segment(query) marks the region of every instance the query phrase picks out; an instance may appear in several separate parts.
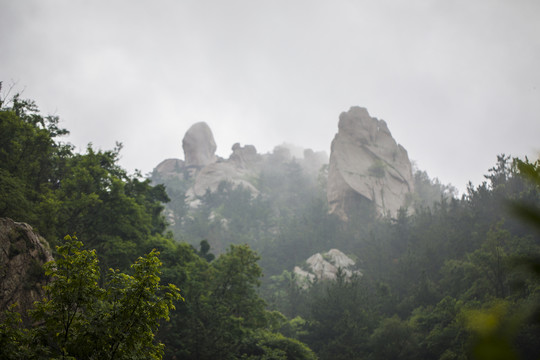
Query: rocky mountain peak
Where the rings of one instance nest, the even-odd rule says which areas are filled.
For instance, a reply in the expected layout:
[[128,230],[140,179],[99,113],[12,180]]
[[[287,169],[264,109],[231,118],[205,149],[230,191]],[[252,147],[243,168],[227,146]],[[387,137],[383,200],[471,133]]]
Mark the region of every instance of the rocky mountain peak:
[[332,143],[328,177],[327,196],[331,213],[337,214],[342,220],[347,220],[347,215],[359,202],[369,200],[375,205],[379,213],[395,216],[400,207],[405,205],[406,196],[413,191],[413,185],[412,166],[406,150],[394,140],[385,121],[372,118],[366,109],[361,107],[352,107],[348,112],[344,112],[339,116],[338,131]]

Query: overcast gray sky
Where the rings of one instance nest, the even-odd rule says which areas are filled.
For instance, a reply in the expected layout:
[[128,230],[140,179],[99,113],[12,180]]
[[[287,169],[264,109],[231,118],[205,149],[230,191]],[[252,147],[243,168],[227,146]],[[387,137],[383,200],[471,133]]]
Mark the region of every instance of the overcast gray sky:
[[355,105],[366,107],[372,116],[385,120],[394,136],[420,168],[463,191],[469,179],[477,186],[500,153],[536,157],[540,150],[540,0],[386,0],[368,1],[268,0],[164,1],[0,0],[0,78],[6,86],[14,81],[27,98],[35,99],[42,112],[59,115],[65,128],[72,132],[67,140],[83,150],[89,142],[102,149],[112,149],[116,140],[124,143],[121,164],[131,172],[136,168],[147,174],[164,158],[183,158],[181,139],[190,125],[205,120],[213,131],[220,156],[228,157],[233,143],[254,144],[259,152],[268,152],[283,141],[329,153],[340,113]]

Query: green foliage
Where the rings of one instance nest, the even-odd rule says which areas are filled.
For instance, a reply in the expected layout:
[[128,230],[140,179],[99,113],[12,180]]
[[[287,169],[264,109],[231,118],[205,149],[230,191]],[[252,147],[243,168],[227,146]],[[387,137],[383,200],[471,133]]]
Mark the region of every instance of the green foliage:
[[[150,236],[162,232],[166,227],[161,213],[162,207],[161,202],[167,200],[163,187],[151,187],[148,180],[141,181],[138,177],[129,177],[116,163],[120,149],[118,146],[114,151],[96,152],[89,146],[87,154],[73,156],[67,160],[67,172],[62,179],[60,188],[52,195],[44,206],[49,209],[47,213],[52,215],[48,220],[55,232],[83,233],[87,244],[105,255],[104,261],[107,267],[118,267],[125,269],[131,260],[141,253],[138,245]],[[122,250],[123,254],[109,254],[113,249]],[[117,261],[121,259],[127,259],[123,264]]]
[[21,100],[16,95],[10,107],[0,108],[0,190],[4,196],[0,197],[0,215],[29,223],[53,245],[67,233],[85,234],[85,242],[89,247],[97,249],[101,255],[103,268],[116,267],[126,270],[131,262],[144,252],[143,245],[148,238],[162,234],[166,227],[162,213],[163,205],[168,199],[163,186],[151,186],[149,180],[141,178],[140,173],[130,177],[117,163],[121,147],[119,143],[113,151],[95,151],[90,144],[84,154],[74,154],[71,146],[57,141],[58,137],[67,134],[66,130],[59,128],[59,117],[44,117],[40,115],[36,106],[32,101]]
[[530,191],[527,197],[525,197],[524,201],[516,202],[512,203],[512,207],[516,215],[536,228],[536,230],[540,230],[540,205],[538,201],[534,202],[535,199],[538,200],[538,196],[536,196],[540,186],[540,160],[538,160],[534,163],[530,163],[527,159],[525,161],[517,160],[516,165],[522,175],[527,179],[538,186],[534,187]]
[[34,358],[34,354],[37,352],[41,352],[44,350],[40,344],[33,342],[28,330],[24,329],[22,325],[21,315],[15,310],[16,306],[14,303],[0,315],[0,358],[7,360],[24,360]]
[[[170,190],[161,185],[153,185],[139,174],[130,175],[117,164],[121,145],[110,151],[95,150],[90,144],[83,154],[74,153],[72,147],[58,142],[56,138],[68,132],[58,127],[58,117],[42,117],[33,102],[15,98],[12,102],[3,102],[0,111],[0,188],[4,196],[0,197],[0,216],[9,216],[29,223],[53,245],[61,244],[55,254],[56,262],[46,265],[46,274],[53,279],[47,287],[47,298],[37,304],[32,312],[35,322],[33,330],[17,327],[16,312],[7,312],[1,328],[2,358],[149,359],[159,357],[193,359],[234,359],[261,354],[269,358],[275,355],[311,359],[314,355],[302,343],[279,334],[277,315],[267,311],[257,291],[262,271],[258,264],[259,256],[247,246],[228,246],[237,242],[260,244],[266,239],[275,220],[269,202],[261,197],[253,198],[249,191],[223,183],[217,193],[203,196],[201,208],[188,216],[184,197],[190,180],[179,178]],[[192,244],[201,243],[197,252],[189,244],[175,242],[171,233],[164,234],[166,223],[162,213],[169,196],[175,196],[168,210],[174,210],[173,225],[177,239],[188,239]],[[185,301],[174,311],[173,302],[180,298],[177,287],[160,285],[160,278],[165,282],[181,285]],[[82,234],[86,248],[74,237],[67,237],[64,243],[58,240],[66,233]],[[43,271],[36,268],[31,277],[44,277]],[[154,336],[161,321],[170,319],[162,325],[155,341]],[[216,259],[211,250],[223,253]],[[157,251],[161,252],[162,266]],[[302,205],[298,198],[294,204]]]
[[374,329],[375,323],[374,313],[368,310],[369,300],[367,296],[369,290],[366,285],[358,278],[348,282],[342,276],[337,282],[329,283],[324,282],[316,284],[311,291],[311,312],[306,315],[308,320],[307,335],[300,337],[323,359],[359,359],[367,355],[367,349],[365,341]]
[[432,207],[437,203],[444,199],[449,200],[457,195],[457,189],[451,185],[443,185],[438,178],[430,179],[427,172],[416,169],[413,171],[414,187],[414,192],[409,200],[414,208],[425,207]]
[[[539,283],[537,277],[528,284],[524,283],[519,285],[531,296],[514,298],[514,301],[506,300],[499,300],[481,309],[469,311],[466,315],[467,327],[473,335],[472,353],[476,359],[503,359],[536,358],[540,355],[537,340],[540,329],[540,320],[538,316],[540,308],[540,299],[538,295]],[[537,193],[540,188],[540,160],[532,164],[527,161],[515,160],[512,169],[517,168],[525,179],[531,181],[532,187],[523,192],[519,195],[529,195],[523,200],[518,201],[514,200],[511,204],[512,209],[520,218],[540,229],[540,210]],[[536,249],[536,251],[523,252],[512,262],[513,266],[523,266],[538,277],[538,257],[540,252]],[[500,187],[507,186],[506,158],[499,157],[499,162],[491,179],[494,184]],[[498,256],[501,251],[497,251]]]
[[259,246],[267,236],[268,231],[272,223],[272,214],[269,202],[260,197],[253,197],[250,191],[240,186],[235,187],[232,183],[222,182],[218,187],[217,191],[213,192],[208,191],[198,200],[202,203],[198,208],[191,211],[190,215],[185,218],[179,227],[174,227],[178,233],[189,239],[206,239],[219,254],[225,251],[230,244],[247,243],[255,247]]
[[[472,352],[475,359],[505,359],[507,360],[518,359],[518,355],[512,344],[512,339],[515,335],[520,320],[515,317],[508,317],[509,303],[501,301],[486,309],[478,310],[471,310],[466,313],[466,326],[474,335]],[[503,321],[505,326],[501,326]]]
[[[161,319],[169,320],[169,311],[174,310],[174,302],[182,299],[178,288],[171,284],[166,286],[160,285],[160,262],[157,252],[153,251],[137,260],[132,266],[133,276],[111,269],[103,287],[99,286],[100,274],[96,252],[81,249],[83,244],[74,237],[66,236],[64,245],[58,247],[58,260],[45,264],[46,275],[50,277],[50,283],[46,287],[46,298],[36,303],[31,313],[35,325],[30,329],[20,329],[16,323],[20,320],[11,312],[1,326],[2,339],[7,358],[19,358],[24,354],[25,358],[100,359],[162,359],[163,345],[153,340]],[[33,347],[34,342],[40,346]]]
[[[219,254],[231,243],[248,243],[261,254],[261,265],[267,277],[263,278],[261,292],[271,309],[277,310],[289,317],[303,319],[302,326],[283,325],[281,332],[304,341],[323,359],[350,358],[425,358],[466,359],[471,342],[471,330],[465,326],[465,309],[474,310],[497,299],[505,299],[515,307],[517,303],[531,299],[536,289],[530,275],[516,269],[514,263],[517,256],[529,255],[527,264],[539,268],[540,262],[529,254],[539,254],[540,238],[534,235],[507,211],[509,202],[527,204],[514,207],[534,220],[537,215],[534,209],[540,202],[540,193],[519,175],[528,172],[537,177],[537,169],[502,154],[486,176],[486,181],[476,187],[469,185],[467,194],[460,199],[455,198],[455,189],[420,171],[415,172],[415,193],[409,200],[414,212],[400,211],[395,219],[377,217],[369,203],[350,200],[357,204],[356,210],[348,214],[350,220],[345,224],[329,214],[325,197],[314,180],[309,180],[298,164],[271,157],[262,169],[258,182],[261,195],[255,199],[244,189],[222,184],[218,190],[201,198],[201,207],[191,212],[175,230],[192,243],[205,237]],[[365,276],[356,283],[341,286],[318,283],[304,290],[290,271],[314,253],[336,248],[355,255]],[[528,325],[526,330],[519,331],[514,340],[524,350],[528,339],[534,338],[535,328]],[[374,176],[384,176],[384,166],[375,166],[372,170]],[[385,341],[394,331],[396,335],[396,344]],[[230,330],[242,327],[230,325]]]
[[209,262],[210,262],[215,259],[215,255],[209,252],[210,250],[210,246],[207,240],[201,240],[200,244],[200,248],[196,255],[198,255],[202,258]]
[[216,302],[216,306],[225,307],[228,313],[243,320],[248,326],[253,327],[264,324],[265,320],[261,315],[264,309],[264,303],[258,298],[255,288],[260,285],[259,279],[262,275],[262,271],[257,262],[260,258],[247,245],[231,245],[227,253],[220,257],[212,264],[216,272],[212,287],[213,297]]
[[[184,281],[179,283],[183,290],[185,302],[180,305],[172,317],[171,324],[164,333],[167,345],[166,352],[171,356],[178,356],[184,359],[212,359],[216,358],[231,359],[241,357],[242,345],[248,342],[253,331],[265,328],[268,323],[268,316],[263,302],[258,296],[256,291],[262,271],[257,264],[258,257],[248,246],[231,246],[228,251],[211,263],[197,256],[191,249],[186,262],[176,270],[185,274]],[[174,333],[167,330],[176,328]]]
[[[396,219],[376,219],[359,212],[354,220],[334,228],[329,237],[334,240],[332,246],[356,255],[364,276],[355,283],[318,283],[307,289],[302,289],[288,272],[271,277],[264,291],[272,306],[291,317],[300,316],[306,322],[301,330],[287,332],[306,342],[321,359],[356,358],[467,359],[472,350],[480,358],[485,350],[474,350],[496,342],[501,354],[511,354],[501,348],[507,346],[513,354],[522,358],[537,358],[539,351],[535,345],[540,326],[535,322],[515,319],[528,319],[534,312],[539,287],[530,273],[526,273],[523,268],[540,269],[536,254],[540,253],[540,238],[517,220],[509,210],[508,204],[527,204],[526,213],[535,213],[540,200],[537,186],[529,183],[520,176],[522,167],[524,173],[538,174],[537,166],[520,162],[503,155],[498,157],[497,164],[486,177],[487,181],[477,187],[469,186],[468,194],[461,199],[447,198],[445,189],[427,178],[423,179],[425,189],[438,194],[438,202],[426,195],[424,201],[412,215],[402,211]],[[469,319],[473,314],[490,313],[490,305],[504,300],[507,306],[489,336],[479,335]],[[321,219],[304,213],[302,233],[314,241],[305,248],[312,254],[321,250],[311,229],[317,229]],[[294,236],[292,231],[297,225],[292,221],[277,234],[286,234],[290,248],[284,242],[281,255],[296,247],[303,250],[303,242]],[[523,212],[521,205],[513,207]]]
[[372,163],[368,169],[368,173],[372,176],[380,179],[385,177],[387,164],[381,160],[376,160],[376,161]]
[[0,197],[0,217],[11,217],[32,223],[38,222],[40,214],[34,206],[41,202],[43,194],[57,186],[58,180],[55,171],[62,166],[64,156],[70,153],[71,146],[55,142],[56,137],[67,134],[67,131],[58,127],[59,118],[50,116],[45,118],[40,115],[34,102],[22,100],[16,95],[12,102],[12,106],[0,108],[0,189],[5,196]]
[[241,353],[243,353],[240,359],[251,360],[316,360],[318,356],[304,344],[297,340],[286,337],[278,333],[274,333],[267,331],[257,331],[249,338],[249,342],[243,345]]
[[418,345],[413,337],[413,332],[410,325],[395,316],[382,320],[377,328],[373,332],[370,337],[369,342],[374,359],[416,359],[417,350],[415,347]]

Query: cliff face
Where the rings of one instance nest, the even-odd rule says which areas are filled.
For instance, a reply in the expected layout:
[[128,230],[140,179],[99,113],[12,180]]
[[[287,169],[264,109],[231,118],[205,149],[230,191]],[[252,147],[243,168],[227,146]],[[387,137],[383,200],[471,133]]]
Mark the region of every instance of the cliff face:
[[413,191],[413,184],[412,167],[406,150],[394,140],[385,122],[371,117],[365,108],[353,107],[348,112],[341,113],[338,126],[338,132],[332,142],[328,176],[327,197],[331,213],[336,213],[342,220],[347,220],[347,212],[360,201],[368,200],[374,203],[380,214],[395,215],[400,207],[404,205],[406,196]]
[[23,223],[19,223],[7,218],[0,218],[0,311],[4,310],[12,304],[17,302],[19,312],[24,315],[34,302],[41,299],[45,294],[41,287],[46,283],[42,267],[45,262],[53,260],[48,243],[34,231],[30,225]]

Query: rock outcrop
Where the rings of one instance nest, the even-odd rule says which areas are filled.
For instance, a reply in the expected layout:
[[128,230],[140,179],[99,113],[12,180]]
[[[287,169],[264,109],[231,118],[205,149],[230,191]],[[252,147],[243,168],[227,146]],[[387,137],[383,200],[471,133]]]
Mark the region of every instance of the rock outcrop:
[[412,167],[406,150],[394,140],[385,121],[370,117],[365,108],[353,107],[347,112],[343,112],[340,116],[338,126],[339,130],[332,142],[328,176],[327,197],[331,214],[335,212],[342,220],[348,220],[347,213],[360,202],[368,200],[373,202],[380,214],[396,215],[398,209],[405,204],[406,196],[413,191],[413,184]]
[[17,303],[19,311],[25,320],[26,310],[30,309],[34,301],[40,300],[44,295],[42,287],[45,283],[45,277],[41,266],[46,262],[53,260],[48,244],[44,239],[34,232],[30,225],[23,223],[19,223],[7,218],[0,218],[0,311],[4,310],[12,304]]
[[193,182],[186,194],[186,201],[195,208],[198,204],[197,197],[203,196],[207,190],[215,192],[223,181],[231,183],[235,186],[242,186],[250,190],[255,196],[259,192],[251,182],[256,176],[255,171],[261,158],[253,145],[247,145],[243,147],[238,143],[234,144],[229,159],[218,158],[215,153],[217,147],[211,130],[207,124],[202,121],[191,126],[183,138],[184,161],[177,159],[167,159],[160,163],[154,170],[154,178],[160,181],[176,178]]
[[217,158],[215,154],[217,147],[210,127],[204,122],[199,122],[191,126],[186,133],[183,139],[182,144],[185,157],[185,165],[189,167],[192,166],[197,168],[201,168],[209,164],[216,162]]
[[183,172],[185,168],[185,161],[178,159],[166,159],[156,166],[154,170],[162,179],[173,178],[183,178]]
[[251,145],[247,145],[243,147],[238,143],[235,143],[232,147],[232,153],[228,160],[234,162],[237,167],[244,168],[250,168],[254,166],[260,159],[260,157],[257,153],[255,146]]
[[[192,209],[200,206],[200,197],[204,196],[207,191],[216,192],[222,182],[230,183],[234,187],[242,187],[249,190],[253,196],[259,195],[261,190],[257,188],[261,172],[286,163],[295,162],[300,165],[307,175],[316,180],[322,166],[328,163],[328,155],[324,152],[316,152],[289,144],[278,145],[271,154],[259,154],[253,145],[242,145],[235,143],[232,147],[232,152],[228,159],[221,158],[215,155],[216,146],[211,130],[205,122],[193,124],[186,133],[183,139],[184,160],[176,159],[169,159],[162,161],[153,171],[151,180],[158,184],[163,182],[168,188],[170,184],[185,193],[185,201]],[[169,214],[169,221],[174,218],[174,214]]]
[[315,279],[320,280],[336,280],[339,272],[347,279],[349,279],[354,276],[362,276],[361,271],[357,270],[355,262],[338,249],[332,249],[325,254],[318,253],[313,255],[306,260],[306,267],[303,269],[297,265],[293,271],[296,277],[298,285],[306,289]]
[[257,195],[259,192],[252,182],[257,176],[257,167],[260,157],[253,145],[247,145],[243,148],[237,143],[232,146],[233,152],[228,160],[210,164],[201,169],[196,176],[192,187],[188,190],[186,194],[188,201],[193,202],[197,197],[205,195],[206,191],[215,192],[223,181],[233,184],[234,187],[241,186],[250,190],[253,195]]

